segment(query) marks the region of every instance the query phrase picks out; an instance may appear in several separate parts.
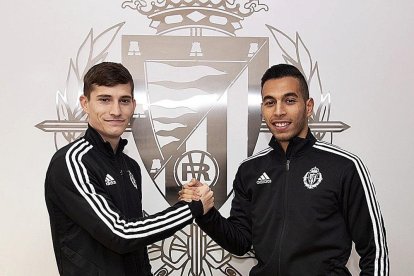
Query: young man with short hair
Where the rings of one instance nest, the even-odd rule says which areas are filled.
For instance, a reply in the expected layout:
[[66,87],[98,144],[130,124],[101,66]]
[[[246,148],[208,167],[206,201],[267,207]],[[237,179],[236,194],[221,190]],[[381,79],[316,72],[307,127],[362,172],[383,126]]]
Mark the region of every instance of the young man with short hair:
[[84,94],[79,98],[83,109],[88,115],[88,127],[84,136],[57,151],[50,162],[45,181],[45,197],[50,219],[53,244],[58,268],[60,275],[106,275],[111,276],[152,275],[146,246],[152,243],[173,235],[176,231],[191,223],[195,217],[200,216],[213,206],[212,192],[207,188],[201,191],[201,201],[187,202],[182,201],[163,211],[144,218],[142,212],[141,173],[139,164],[123,152],[127,141],[121,138],[133,114],[136,105],[133,93],[134,86],[132,76],[125,67],[118,63],[104,62],[92,67],[84,76]]

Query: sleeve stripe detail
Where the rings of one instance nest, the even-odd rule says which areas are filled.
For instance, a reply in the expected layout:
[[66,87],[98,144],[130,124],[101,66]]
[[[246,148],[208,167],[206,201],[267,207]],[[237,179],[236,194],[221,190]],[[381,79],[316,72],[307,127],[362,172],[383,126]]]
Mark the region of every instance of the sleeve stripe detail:
[[355,165],[359,175],[360,176],[368,206],[369,211],[373,226],[374,237],[376,248],[375,268],[374,275],[378,275],[385,276],[389,275],[389,268],[388,249],[386,243],[385,230],[379,205],[375,197],[375,189],[372,182],[370,174],[360,158],[353,154],[328,143],[318,141],[315,143],[314,148],[333,153],[345,157],[352,161]]
[[273,151],[273,148],[269,147],[247,158],[240,163],[241,164],[242,164],[247,161],[260,157],[266,155],[270,152]]
[[65,159],[72,181],[78,191],[87,202],[102,221],[115,234],[123,238],[129,239],[147,237],[175,227],[192,219],[192,214],[188,204],[156,217],[150,218],[135,222],[127,222],[120,218],[119,214],[110,208],[108,203],[102,195],[97,194],[93,186],[90,181],[87,170],[82,161],[83,156],[93,147],[85,139],[81,139],[70,148],[66,154]]

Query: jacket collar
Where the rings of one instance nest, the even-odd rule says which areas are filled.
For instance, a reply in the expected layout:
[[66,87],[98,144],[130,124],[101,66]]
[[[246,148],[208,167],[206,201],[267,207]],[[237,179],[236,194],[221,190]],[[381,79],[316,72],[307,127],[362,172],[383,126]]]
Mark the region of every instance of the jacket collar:
[[[113,157],[114,153],[110,143],[106,141],[104,141],[101,135],[92,127],[88,124],[88,127],[85,133],[84,138],[87,140],[94,146],[99,150]],[[120,139],[115,155],[116,155],[122,152],[126,145],[127,145],[128,141],[125,139],[120,138]]]
[[275,138],[273,135],[269,143],[269,146],[271,146],[279,156],[284,156],[288,159],[302,155],[308,149],[312,147],[316,141],[316,139],[312,134],[309,128],[308,129],[308,130],[306,138],[295,137],[290,140],[287,149],[286,154],[279,143]]

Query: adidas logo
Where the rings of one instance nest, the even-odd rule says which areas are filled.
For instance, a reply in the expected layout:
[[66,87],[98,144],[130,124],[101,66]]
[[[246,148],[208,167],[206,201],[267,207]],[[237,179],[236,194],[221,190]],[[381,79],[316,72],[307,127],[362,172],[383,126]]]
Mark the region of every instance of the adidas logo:
[[108,174],[107,174],[105,179],[105,183],[107,187],[108,186],[116,184],[116,182],[112,176]]
[[264,172],[258,179],[256,183],[257,184],[261,184],[270,183],[272,182],[268,175]]

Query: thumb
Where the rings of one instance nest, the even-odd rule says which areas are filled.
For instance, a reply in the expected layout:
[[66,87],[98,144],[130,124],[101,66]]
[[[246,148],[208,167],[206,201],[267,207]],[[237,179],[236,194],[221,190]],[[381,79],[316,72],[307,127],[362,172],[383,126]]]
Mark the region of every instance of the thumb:
[[187,185],[186,183],[187,186],[192,187],[196,186],[197,182],[196,179],[193,178]]

